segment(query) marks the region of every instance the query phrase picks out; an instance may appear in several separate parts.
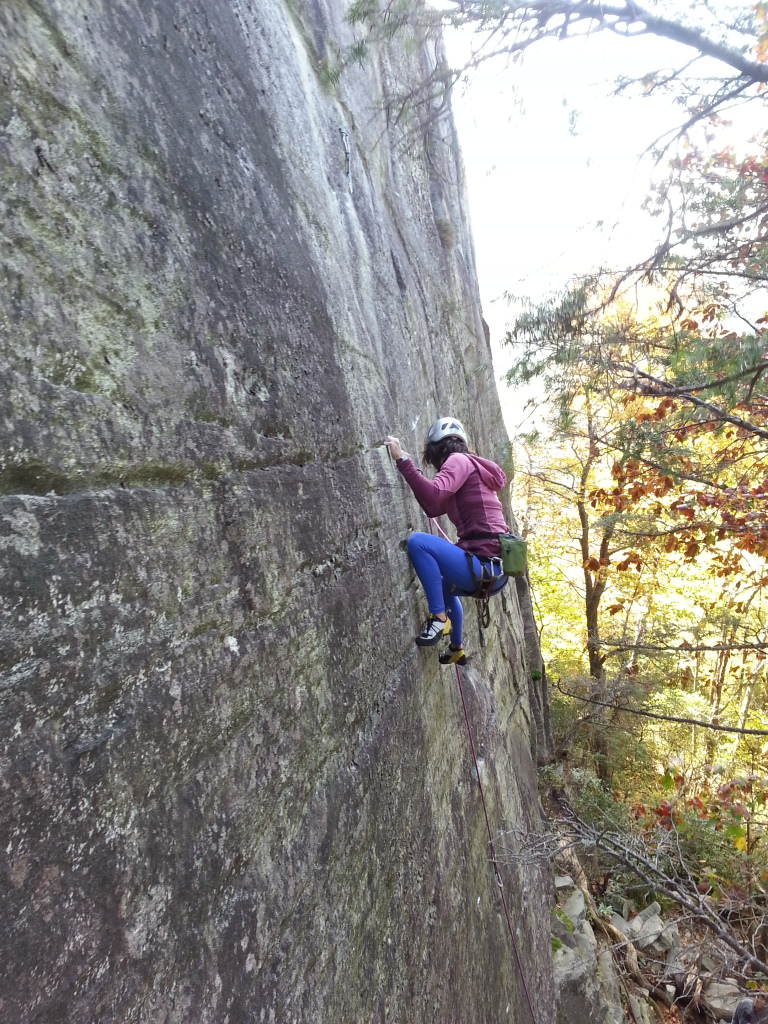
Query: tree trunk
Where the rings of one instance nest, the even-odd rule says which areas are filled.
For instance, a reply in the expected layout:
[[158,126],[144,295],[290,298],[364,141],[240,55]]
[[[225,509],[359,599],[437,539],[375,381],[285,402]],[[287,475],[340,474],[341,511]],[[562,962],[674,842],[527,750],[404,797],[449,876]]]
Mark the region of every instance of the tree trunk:
[[551,762],[554,756],[554,744],[551,728],[548,687],[545,668],[542,657],[537,626],[534,617],[529,580],[527,575],[515,577],[515,583],[524,630],[529,682],[529,696],[535,731],[535,749],[531,749],[537,764],[541,766]]
[[[585,586],[585,611],[587,638],[587,649],[590,677],[596,681],[595,697],[600,700],[603,696],[603,684],[605,680],[605,656],[602,652],[599,629],[599,605],[606,587],[609,558],[609,542],[614,528],[612,524],[602,529],[602,536],[596,565],[590,550],[590,524],[587,506],[587,491],[592,466],[598,453],[597,441],[594,436],[591,416],[588,411],[588,427],[590,439],[590,452],[583,465],[576,505],[581,526],[580,542]],[[597,720],[590,728],[590,745],[594,755],[598,777],[608,784],[612,775],[609,761],[607,740],[601,721]]]

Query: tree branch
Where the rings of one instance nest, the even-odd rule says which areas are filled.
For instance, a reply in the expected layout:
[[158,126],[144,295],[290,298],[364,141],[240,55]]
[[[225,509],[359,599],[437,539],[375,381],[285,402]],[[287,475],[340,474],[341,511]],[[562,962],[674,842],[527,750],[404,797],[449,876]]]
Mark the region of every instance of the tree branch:
[[[467,23],[486,23],[494,17],[511,16],[512,22],[508,30],[517,32],[528,23],[530,27],[529,43],[545,36],[563,36],[571,25],[587,22],[596,22],[600,29],[611,31],[624,37],[646,33],[665,38],[691,48],[732,68],[741,76],[754,83],[768,82],[768,66],[750,59],[737,49],[709,38],[704,32],[670,19],[656,16],[630,0],[620,5],[564,0],[534,0],[526,3],[510,0],[491,11],[483,0],[453,0],[460,19]],[[644,25],[643,31],[631,31],[631,26]],[[559,19],[555,27],[549,24],[555,19]]]
[[692,725],[716,731],[748,735],[768,736],[768,730],[764,730],[723,726],[691,718],[665,715],[600,701],[596,699],[584,697],[566,690],[557,682],[557,689],[563,694],[571,698],[584,702],[618,711],[625,712],[639,716],[682,724]]
[[662,892],[708,928],[720,941],[738,955],[739,959],[752,968],[763,973],[768,973],[768,965],[739,942],[697,891],[689,892],[683,884],[660,867],[658,861],[658,850],[656,862],[652,861],[645,847],[641,849],[632,844],[630,836],[606,829],[598,831],[579,816],[570,807],[561,818],[561,826],[570,827],[570,834],[578,837],[582,844],[597,847],[628,868],[652,890]]
[[[714,405],[704,401],[687,391],[678,391],[674,392],[680,397],[698,407],[705,409],[714,415],[722,422],[728,422],[761,438],[768,439],[768,431],[761,428],[739,417],[734,416]],[[637,365],[616,364],[616,368],[632,374],[635,378],[640,377],[652,383],[662,391],[652,391],[647,393],[661,397],[667,396],[670,389],[674,389],[674,385],[639,369]],[[630,389],[629,385],[625,385],[628,391]]]
[[641,644],[620,644],[602,640],[603,645],[619,650],[640,650],[656,652],[694,653],[701,652],[715,652],[737,650],[761,650],[768,649],[768,643],[762,642],[747,643],[741,644],[733,643],[714,645],[678,646],[645,645]]
[[768,360],[754,365],[744,370],[721,379],[701,384],[675,388],[669,384],[664,396],[688,395],[699,391],[712,389],[730,383],[743,377],[754,373],[756,375],[754,380],[750,386],[750,392],[759,377],[768,366]]

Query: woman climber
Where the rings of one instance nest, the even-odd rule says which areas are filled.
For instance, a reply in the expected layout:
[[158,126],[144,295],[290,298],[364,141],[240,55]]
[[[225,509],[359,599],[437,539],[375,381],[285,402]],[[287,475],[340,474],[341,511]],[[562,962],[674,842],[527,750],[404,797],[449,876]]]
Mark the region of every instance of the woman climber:
[[427,597],[429,613],[421,633],[414,641],[420,646],[432,646],[449,634],[450,643],[437,659],[443,665],[467,663],[462,644],[463,612],[459,596],[476,596],[481,579],[486,581],[487,594],[497,593],[507,582],[500,560],[499,534],[509,533],[497,493],[506,483],[505,473],[496,464],[470,453],[463,425],[452,417],[443,417],[435,422],[428,431],[422,456],[424,463],[439,471],[433,480],[428,479],[416,468],[396,437],[388,435],[384,442],[423,510],[430,519],[446,513],[458,532],[458,543],[427,533],[417,532],[410,535],[407,544],[409,555]]

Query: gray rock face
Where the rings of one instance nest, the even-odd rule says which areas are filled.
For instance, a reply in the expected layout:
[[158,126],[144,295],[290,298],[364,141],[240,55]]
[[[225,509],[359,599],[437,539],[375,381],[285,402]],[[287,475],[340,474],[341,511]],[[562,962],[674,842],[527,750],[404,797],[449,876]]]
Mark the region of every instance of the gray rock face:
[[[574,932],[553,955],[558,1024],[625,1024],[616,972],[609,949],[599,949],[592,927],[584,917]],[[557,935],[562,938],[559,929]]]
[[561,943],[553,952],[554,975],[558,1024],[625,1024],[617,975],[610,949],[600,947],[588,918],[585,898],[570,876],[556,876],[555,885],[559,900],[564,900],[561,909],[552,912],[550,918],[551,935]]
[[[391,430],[416,452],[426,423],[449,409],[468,422],[477,451],[503,461],[504,437],[478,301],[459,157],[449,121],[417,134],[388,131],[376,102],[426,71],[427,55],[376,57],[329,89],[321,68],[335,41],[349,41],[342,0],[121,0],[11,0],[0,5],[0,389],[0,637],[4,923],[0,1017],[7,1021],[192,1022],[524,1021],[528,1011],[499,907],[453,674],[411,643],[424,607],[403,547],[405,535],[426,523],[378,442]],[[483,649],[468,607],[468,641],[476,656],[465,686],[493,827],[538,822],[523,641],[515,589],[509,586]],[[536,865],[509,858],[504,881],[528,983],[541,1021],[554,1018],[546,885]]]

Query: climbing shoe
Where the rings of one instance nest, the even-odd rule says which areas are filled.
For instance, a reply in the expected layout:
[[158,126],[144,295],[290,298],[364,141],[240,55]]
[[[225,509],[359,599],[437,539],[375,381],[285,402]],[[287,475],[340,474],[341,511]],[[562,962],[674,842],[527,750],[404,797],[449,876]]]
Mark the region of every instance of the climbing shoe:
[[436,645],[443,636],[450,634],[451,624],[449,617],[444,621],[440,620],[435,616],[430,613],[419,636],[415,638],[415,643],[420,646],[426,647]]
[[463,647],[453,650],[450,645],[441,652],[438,659],[440,664],[444,665],[457,664],[462,666],[466,664],[467,660]]

